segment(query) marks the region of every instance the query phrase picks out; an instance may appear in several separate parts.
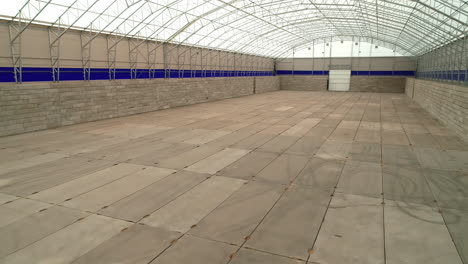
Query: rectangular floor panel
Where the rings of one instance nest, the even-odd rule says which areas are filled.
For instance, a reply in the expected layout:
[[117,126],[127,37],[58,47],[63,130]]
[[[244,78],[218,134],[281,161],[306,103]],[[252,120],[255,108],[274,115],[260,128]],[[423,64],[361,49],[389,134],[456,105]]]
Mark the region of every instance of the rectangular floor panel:
[[199,264],[211,264],[228,263],[232,254],[235,253],[238,247],[222,243],[186,235],[185,235],[162,254],[155,259],[151,264],[178,264],[182,263]]
[[103,186],[64,202],[63,205],[67,207],[75,208],[87,211],[97,212],[103,207],[112,205],[114,203],[166,177],[174,171],[169,169],[155,168],[148,167],[146,169],[127,176]]
[[385,263],[384,251],[383,216],[383,207],[380,199],[352,195],[340,194],[335,194],[331,202],[318,236],[310,256],[309,261],[315,263],[350,263],[373,264],[381,264]]
[[80,212],[82,211],[55,206],[54,206],[39,211],[0,228],[0,258],[4,257],[33,243],[77,221],[82,218],[88,216],[88,213]]
[[0,192],[4,192],[10,194],[22,196],[30,195],[52,187],[75,179],[105,168],[112,166],[112,162],[100,160],[89,160],[84,158],[70,157],[54,161],[9,173],[0,176]]
[[252,151],[235,162],[226,167],[218,172],[217,175],[228,177],[244,179],[250,179],[256,175],[269,164],[278,157],[278,154],[269,152],[256,151]]
[[69,263],[118,233],[123,229],[129,226],[129,222],[96,215],[90,215],[82,220],[63,229],[14,253],[1,260],[0,258],[0,263],[8,264],[39,263]]
[[424,206],[385,206],[384,212],[386,259],[387,264],[407,263],[418,264],[433,264],[446,263],[461,264],[462,262],[448,231],[441,214],[432,208]]
[[231,148],[227,148],[192,165],[185,169],[194,172],[203,173],[214,174],[225,167],[239,159],[250,152],[249,150],[235,149]]
[[308,158],[304,156],[292,155],[287,154],[283,154],[277,158],[273,161],[255,176],[255,179],[259,181],[263,181],[281,184],[287,184],[293,181],[302,170],[308,162]]
[[312,247],[317,235],[331,197],[328,192],[315,189],[296,186],[292,186],[288,190],[273,208],[254,232],[244,246],[289,257],[299,258],[305,260],[308,258],[308,250]]
[[169,230],[184,233],[188,231],[192,226],[198,223],[201,219],[207,215],[226,199],[240,188],[245,182],[244,180],[222,177],[211,177],[197,186],[177,198],[163,207],[154,212],[147,217],[143,218],[141,222],[150,226],[159,227]]
[[242,187],[188,232],[191,234],[213,240],[240,245],[254,229],[258,225],[262,219],[277,201],[284,190],[284,186],[260,182],[252,181]]
[[180,171],[156,182],[130,195],[99,211],[99,213],[113,217],[133,221],[138,221],[162,207],[205,180],[210,175],[206,174],[202,174],[186,171]]
[[145,225],[135,224],[127,229],[106,241],[74,261],[73,264],[87,264],[91,263],[112,264],[118,263],[121,264],[147,264],[153,259],[170,246],[172,241],[178,239],[181,235],[180,233],[169,231],[163,229],[146,226]]
[[29,196],[29,198],[57,204],[66,200],[100,187],[104,185],[128,175],[139,171],[145,169],[145,166],[122,163],[79,178],[45,190]]

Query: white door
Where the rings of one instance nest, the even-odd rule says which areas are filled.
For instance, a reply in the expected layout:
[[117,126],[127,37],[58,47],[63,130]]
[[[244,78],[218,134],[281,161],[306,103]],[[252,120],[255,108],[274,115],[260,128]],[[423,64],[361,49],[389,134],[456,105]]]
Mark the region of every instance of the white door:
[[332,91],[349,91],[350,86],[351,70],[330,70],[329,73],[329,90]]

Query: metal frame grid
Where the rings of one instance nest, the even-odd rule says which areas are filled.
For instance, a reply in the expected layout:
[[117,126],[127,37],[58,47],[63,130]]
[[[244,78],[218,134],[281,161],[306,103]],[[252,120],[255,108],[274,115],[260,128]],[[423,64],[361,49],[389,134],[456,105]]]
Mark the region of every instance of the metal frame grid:
[[[60,39],[68,29],[84,30],[81,37],[83,73],[85,80],[89,80],[90,58],[90,49],[93,39],[101,33],[109,34],[108,47],[109,79],[115,78],[115,47],[124,38],[133,38],[130,52],[131,67],[135,67],[137,58],[136,47],[149,40],[180,45],[185,45],[230,51],[239,54],[249,54],[277,58],[291,50],[332,38],[350,39],[354,37],[380,42],[382,46],[390,47],[401,54],[417,56],[427,54],[459,39],[467,37],[468,1],[458,0],[255,0],[84,0],[23,0],[12,2],[25,3],[11,19],[10,26],[10,36],[13,64],[17,81],[21,83],[21,35],[31,23],[36,23],[50,25],[50,35],[51,64],[55,75],[59,76],[60,66]],[[203,65],[216,61],[216,58],[210,58]]]
[[434,50],[423,55],[418,58],[418,67],[417,78],[462,83],[468,86],[468,37],[466,37]]

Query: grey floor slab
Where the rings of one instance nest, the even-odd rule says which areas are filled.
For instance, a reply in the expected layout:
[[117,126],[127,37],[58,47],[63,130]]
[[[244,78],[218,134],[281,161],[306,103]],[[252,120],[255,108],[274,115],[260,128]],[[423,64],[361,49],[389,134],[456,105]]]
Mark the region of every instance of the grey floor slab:
[[191,138],[184,141],[185,143],[194,144],[204,144],[221,137],[230,133],[232,132],[219,130],[213,130],[215,131],[210,131],[203,133],[202,134]]
[[436,206],[431,190],[425,177],[422,169],[417,167],[409,167],[390,165],[386,165],[382,168],[383,176],[383,186],[385,199],[410,204],[423,204],[427,206]]
[[51,188],[45,190],[29,196],[29,198],[57,204],[66,200],[87,192],[119,179],[130,174],[146,169],[144,166],[124,163],[121,163],[90,174]]
[[439,207],[455,209],[462,210],[468,210],[468,176],[466,173],[458,171],[453,171],[429,169],[424,169],[423,172],[426,178],[429,183],[431,191],[435,198]]
[[382,169],[380,163],[376,163],[366,162],[347,160],[342,172],[339,182],[338,181],[337,191],[342,192],[347,194],[351,194],[367,196],[377,198],[381,198],[382,188]]
[[[468,154],[468,145],[404,94],[278,91],[239,98],[235,98],[64,127],[58,129],[0,138],[0,209],[0,223],[14,231],[4,237],[18,237],[7,241],[26,243],[14,255],[84,221],[79,221],[54,232],[55,227],[68,222],[70,214],[53,213],[52,209],[83,211],[66,207],[54,207],[38,201],[60,203],[71,198],[70,202],[89,193],[96,193],[85,203],[93,204],[106,203],[96,213],[118,219],[136,222],[156,216],[158,211],[167,213],[159,215],[167,229],[192,224],[187,234],[225,245],[255,242],[256,248],[245,248],[231,256],[233,261],[288,263],[299,255],[304,262],[309,255],[333,252],[320,260],[311,259],[309,263],[342,262],[366,262],[378,253],[378,243],[367,244],[361,241],[378,232],[361,231],[357,236],[353,232],[361,229],[360,223],[374,219],[368,208],[377,205],[368,203],[370,196],[382,202],[381,190],[386,198],[384,207],[411,208],[427,207],[440,209],[461,257],[466,260],[468,243],[466,230]],[[127,230],[102,238],[98,231],[83,232],[78,235],[63,235],[58,241],[59,246],[41,246],[40,253],[31,253],[24,262],[70,262],[81,256],[82,263],[109,262],[148,262],[159,254],[164,255],[180,241],[166,247],[152,249],[152,227],[139,223],[133,227],[146,230]],[[401,230],[402,248],[397,250],[408,264],[419,261],[423,250],[412,250],[408,244],[428,240],[428,262],[449,263],[438,259],[437,236],[426,229],[416,229],[406,225],[406,218],[397,216],[394,220]],[[332,226],[329,239],[333,244],[322,243],[322,250],[312,250],[322,209],[328,204],[317,206],[323,198],[334,191],[334,196],[333,205],[324,225]],[[136,174],[143,166],[182,170],[153,182],[154,176],[134,177],[126,182],[115,183]],[[194,246],[187,255],[177,253],[178,249],[170,254],[182,257],[184,263],[209,262],[214,252]],[[228,182],[250,179],[235,192],[236,184],[222,184],[215,190],[203,187],[206,179],[229,176]],[[282,160],[284,155],[303,156],[308,160],[294,182],[286,180],[296,173],[291,171],[301,159]],[[249,152],[231,161],[226,157],[208,159],[226,148],[238,149]],[[204,161],[203,167],[217,174],[190,172],[185,168]],[[430,223],[436,223],[406,209],[405,215]],[[283,184],[268,182],[254,176],[259,173],[266,178],[278,179]],[[347,224],[352,225],[338,237],[332,232]],[[213,262],[227,263],[229,259],[221,258]],[[167,257],[166,261],[179,262],[177,258]],[[378,165],[383,165],[384,177],[379,170]],[[376,218],[368,227],[381,222]],[[269,165],[269,172],[260,172]],[[136,165],[116,165],[123,162]],[[228,256],[239,249],[234,247]],[[346,260],[353,255],[357,260]],[[242,258],[246,251],[252,254]],[[353,162],[362,162],[352,167]]]
[[[284,195],[273,208],[254,232],[244,246],[289,257],[299,258],[305,260],[308,258],[308,250],[312,247],[325,213],[330,199],[329,193],[321,190],[301,187],[292,185]],[[306,234],[303,233],[307,230]]]
[[342,120],[329,118],[323,118],[317,125],[317,126],[322,127],[331,127],[336,128],[341,121]]
[[440,148],[440,146],[436,140],[431,134],[427,133],[415,133],[415,134],[406,132],[407,135],[411,144],[416,147],[433,148]]
[[352,129],[357,130],[359,127],[360,121],[350,121],[342,120],[337,127],[338,128]]
[[416,134],[422,134],[430,132],[422,125],[418,124],[414,124],[414,123],[410,121],[402,124],[404,129],[407,133]]
[[263,181],[281,184],[287,184],[293,181],[306,165],[309,159],[305,156],[294,155],[288,154],[282,154],[273,161],[256,175],[255,179],[259,181]]
[[241,187],[245,182],[244,180],[222,177],[211,177],[185,193],[140,221],[143,223],[152,226],[164,228],[168,230],[184,233],[188,231],[192,226],[196,224]]
[[175,170],[151,167],[149,167],[144,169],[103,186],[92,190],[62,203],[64,206],[89,211],[96,212],[105,206],[108,206],[162,179],[166,177]]
[[159,167],[175,169],[182,169],[191,165],[216,153],[222,150],[222,149],[218,147],[214,147],[206,145],[202,145],[202,146],[194,148],[179,154],[175,156],[160,160],[157,166]]
[[399,131],[403,132],[403,126],[398,122],[382,122],[381,125],[382,130],[385,131]]
[[129,226],[129,222],[119,220],[97,215],[90,215],[82,220],[64,228],[59,231],[16,252],[7,256],[6,258],[0,259],[0,263],[6,263],[10,264],[17,263],[69,263],[118,233],[123,229]]
[[186,170],[195,172],[202,173],[214,174],[232,163],[236,161],[250,152],[249,150],[237,149],[231,148],[227,148],[192,165],[186,168]]
[[294,182],[296,184],[301,185],[305,185],[326,190],[332,191],[337,184],[342,171],[344,165],[344,161],[336,160],[330,160],[318,158],[312,158],[306,166],[298,176]]
[[14,200],[19,199],[19,197],[11,195],[0,193],[0,205],[4,204],[8,202],[10,202]]
[[7,203],[0,206],[0,227],[2,227],[12,223],[23,218],[38,212],[51,206],[51,205],[43,202],[26,199],[20,198],[22,199],[17,199]]
[[0,166],[0,174],[3,174],[17,170],[30,167],[41,164],[60,159],[66,157],[66,155],[59,154],[55,153],[43,153],[29,158],[10,161],[10,162],[1,163]]
[[77,210],[54,206],[46,208],[28,216],[22,218],[18,220],[0,228],[0,259],[35,242],[75,222],[81,218],[88,216],[88,214]]
[[339,263],[358,263],[381,264],[385,263],[384,251],[383,216],[383,207],[380,199],[344,194],[338,194],[333,197],[309,259],[309,262],[328,264]]
[[165,142],[159,141],[153,142],[153,139],[148,139],[144,140],[142,139],[140,140],[135,140],[124,142],[120,144],[101,149],[96,151],[83,154],[85,156],[94,159],[100,159],[107,160],[115,162],[124,162],[142,156],[146,154],[165,149],[173,146],[170,142]]
[[193,145],[182,143],[174,143],[160,149],[155,149],[142,155],[129,160],[127,161],[131,163],[146,165],[149,166],[158,166],[159,161],[174,157],[180,154],[193,149],[197,146]]
[[195,138],[196,138],[209,132],[209,130],[203,129],[186,129],[188,130],[184,131],[162,138],[162,141],[167,142],[178,143]]
[[277,135],[272,134],[258,133],[257,133],[246,138],[231,146],[235,148],[236,148],[253,150],[260,147],[264,144],[269,141]]
[[441,148],[447,150],[457,150],[468,151],[468,143],[465,142],[458,137],[454,136],[444,136],[436,135],[432,134],[433,138],[435,138],[435,139]]
[[468,210],[446,209],[442,207],[441,212],[448,229],[454,242],[458,252],[464,263],[468,263]]
[[298,140],[299,140],[299,137],[287,136],[281,136],[281,135],[274,138],[263,145],[259,148],[258,149],[258,150],[271,152],[280,153],[284,152]]
[[216,174],[221,176],[230,177],[244,179],[250,179],[257,174],[269,164],[278,157],[277,153],[257,151],[252,151],[238,160],[221,170]]
[[442,217],[438,211],[432,208],[424,206],[404,207],[406,206],[385,206],[384,212],[385,232],[386,264],[403,263],[412,263],[416,264],[421,263],[427,264],[452,263],[462,263]]
[[296,136],[300,137],[304,135],[305,134],[319,122],[321,121],[321,119],[313,118],[306,118],[301,121],[292,127],[282,133],[281,135],[286,136]]
[[180,171],[156,182],[139,191],[132,194],[99,211],[99,213],[113,217],[133,221],[139,221],[145,216],[150,214],[162,207],[206,179],[209,175],[186,171]]
[[468,172],[468,151],[449,150],[445,150],[429,148],[416,148],[415,146],[414,151],[422,167],[429,168],[449,170],[456,170]]
[[138,224],[134,224],[134,225],[106,241],[87,253],[75,260],[72,264],[106,263],[111,264],[119,263],[122,264],[147,264],[167,248],[171,245],[171,241],[179,238],[182,234],[175,232],[165,230],[160,228],[156,228]]
[[382,160],[383,164],[395,165],[412,166],[419,166],[419,162],[416,156],[416,154],[411,147],[407,146],[391,145],[382,145]]
[[284,190],[284,186],[261,182],[252,181],[242,187],[208,215],[193,228],[188,232],[191,234],[213,240],[240,245],[244,240],[250,234],[279,198]]
[[230,245],[187,235],[185,235],[162,254],[154,260],[151,264],[177,264],[181,263],[202,264],[211,264],[228,263],[230,257],[237,249],[237,247]]
[[296,264],[305,263],[304,261],[271,254],[263,252],[250,249],[242,248],[236,254],[233,259],[230,263],[235,264],[248,264],[252,263],[261,264]]
[[355,141],[359,142],[376,143],[381,143],[381,134],[380,130],[379,130],[359,129],[355,137]]
[[318,137],[327,139],[335,129],[335,127],[328,127],[320,126],[316,126],[310,130],[304,135],[307,136]]
[[347,158],[351,149],[352,145],[351,143],[347,142],[339,142],[335,141],[327,140],[321,147],[317,153],[316,152],[316,157],[327,159],[334,159],[343,160]]
[[383,130],[385,131],[382,131],[382,144],[397,145],[403,145],[407,146],[410,144],[406,135],[403,131],[396,131],[391,130],[387,131]]
[[329,137],[328,139],[331,140],[336,141],[351,142],[353,141],[357,131],[354,129],[336,128],[333,132]]
[[111,166],[114,164],[108,161],[96,160],[89,160],[83,158],[72,157],[54,161],[9,173],[0,176],[0,192],[4,192],[10,194],[22,196],[26,196],[66,182]]
[[306,136],[300,139],[289,148],[285,152],[289,154],[301,155],[311,157],[318,152],[318,151],[322,145],[325,141],[325,139],[320,137],[316,137]]
[[350,151],[348,155],[349,159],[351,159],[354,161],[358,161],[381,163],[382,152],[382,148],[380,144],[373,143],[353,142]]

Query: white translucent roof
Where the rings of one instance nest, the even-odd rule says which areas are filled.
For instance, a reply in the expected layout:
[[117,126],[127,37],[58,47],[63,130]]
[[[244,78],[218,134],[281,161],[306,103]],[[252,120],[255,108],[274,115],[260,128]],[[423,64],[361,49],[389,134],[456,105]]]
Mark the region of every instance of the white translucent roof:
[[178,43],[273,57],[280,57],[294,49],[298,49],[330,40],[357,40],[378,43],[382,46],[406,55],[420,55],[467,35],[468,11],[468,1],[454,0],[211,0],[45,0],[13,0],[3,1],[0,13],[14,21],[22,20],[74,29],[83,29],[99,32],[119,34],[125,36]]

